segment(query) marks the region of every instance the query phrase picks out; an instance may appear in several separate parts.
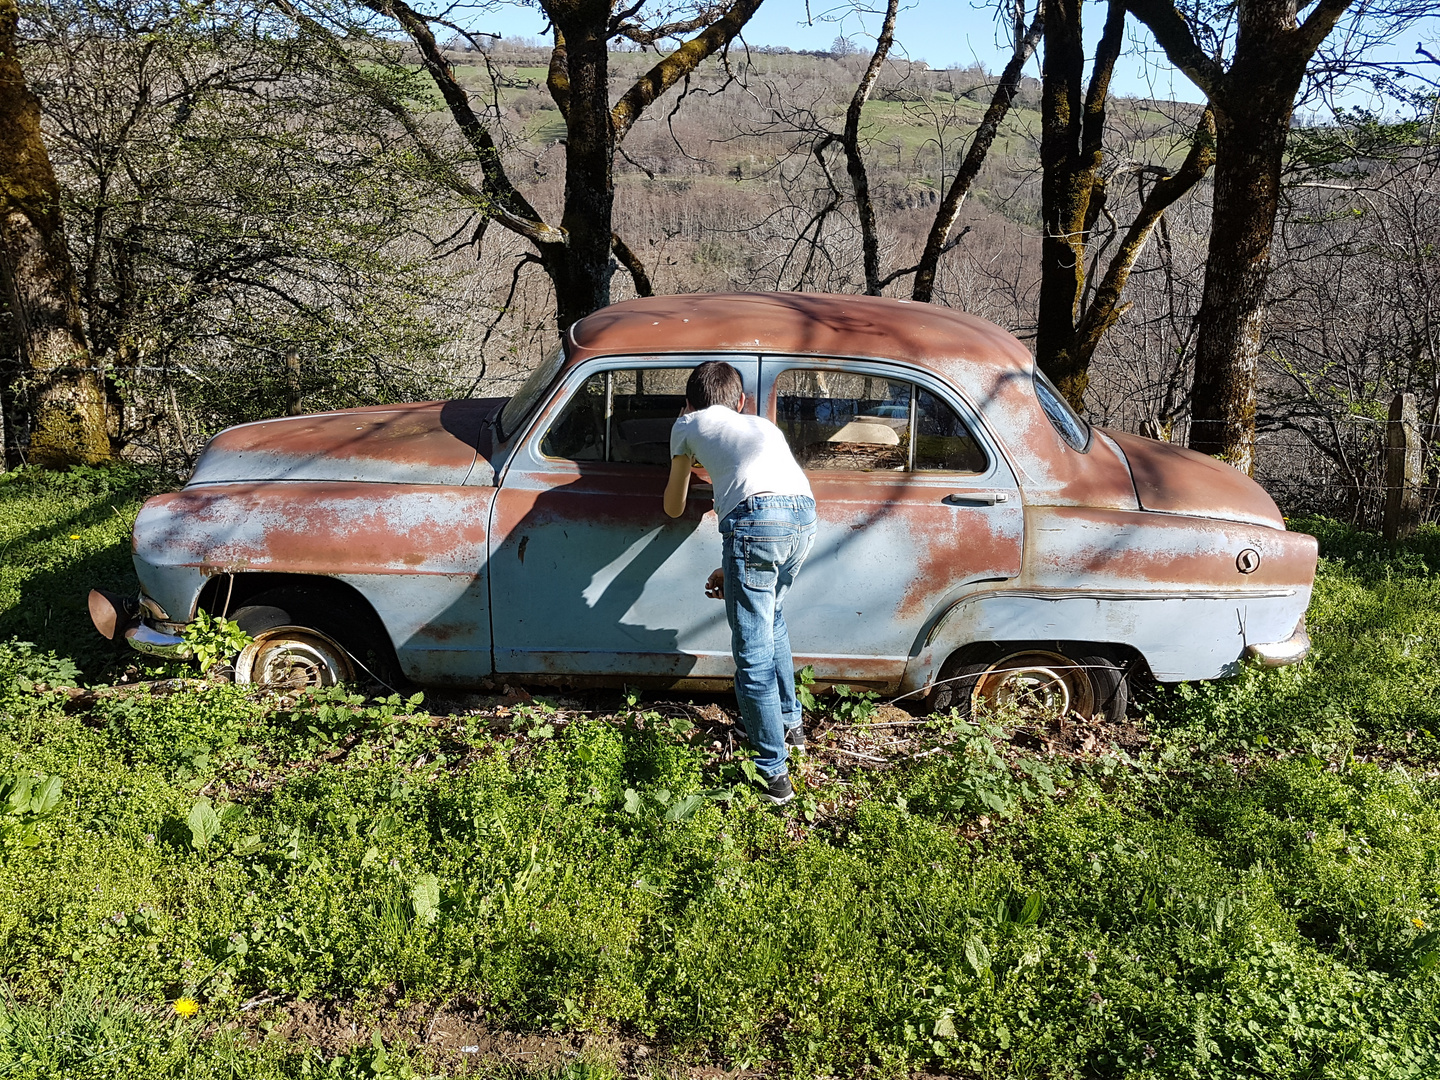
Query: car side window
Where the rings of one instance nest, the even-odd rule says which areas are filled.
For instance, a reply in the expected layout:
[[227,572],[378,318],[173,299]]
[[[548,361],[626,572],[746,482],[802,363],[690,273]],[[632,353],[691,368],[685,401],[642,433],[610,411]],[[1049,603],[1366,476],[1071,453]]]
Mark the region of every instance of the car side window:
[[984,472],[989,462],[965,422],[948,404],[928,390],[908,381],[852,372],[810,369],[787,369],[776,378],[777,421],[801,467],[810,470],[855,470]]
[[665,466],[670,462],[670,429],[685,404],[684,391],[691,367],[675,368],[640,368],[603,371],[590,376],[574,393],[541,441],[540,450],[546,457],[589,462],[618,462]]

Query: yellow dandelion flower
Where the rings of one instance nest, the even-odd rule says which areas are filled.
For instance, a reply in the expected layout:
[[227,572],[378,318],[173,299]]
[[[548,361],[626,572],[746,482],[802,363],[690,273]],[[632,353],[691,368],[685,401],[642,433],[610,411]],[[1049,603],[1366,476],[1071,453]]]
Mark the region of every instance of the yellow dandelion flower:
[[78,534],[71,534],[69,539],[80,539],[82,535]]
[[1418,928],[1425,928],[1426,924],[1421,918],[1416,917],[1412,918],[1412,923]]
[[188,1018],[197,1014],[200,1008],[199,1002],[192,998],[187,996],[183,996],[173,1001],[173,1006],[174,1010],[179,1016]]

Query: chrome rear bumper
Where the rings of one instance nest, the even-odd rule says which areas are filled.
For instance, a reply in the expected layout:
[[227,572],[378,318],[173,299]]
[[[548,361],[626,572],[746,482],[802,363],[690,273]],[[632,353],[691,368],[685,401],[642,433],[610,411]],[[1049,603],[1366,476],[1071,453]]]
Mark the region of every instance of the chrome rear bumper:
[[1244,654],[1247,659],[1252,659],[1267,667],[1277,667],[1300,662],[1308,656],[1311,646],[1311,641],[1305,628],[1303,615],[1291,636],[1284,641],[1269,643],[1253,643],[1246,646]]

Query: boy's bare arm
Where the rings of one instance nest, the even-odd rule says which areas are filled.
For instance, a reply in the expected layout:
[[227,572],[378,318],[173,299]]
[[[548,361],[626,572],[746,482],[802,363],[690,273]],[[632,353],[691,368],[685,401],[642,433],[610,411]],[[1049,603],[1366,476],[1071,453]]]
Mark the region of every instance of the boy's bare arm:
[[664,493],[663,504],[665,513],[672,518],[678,518],[684,513],[694,459],[688,455],[677,455],[672,458],[670,475]]

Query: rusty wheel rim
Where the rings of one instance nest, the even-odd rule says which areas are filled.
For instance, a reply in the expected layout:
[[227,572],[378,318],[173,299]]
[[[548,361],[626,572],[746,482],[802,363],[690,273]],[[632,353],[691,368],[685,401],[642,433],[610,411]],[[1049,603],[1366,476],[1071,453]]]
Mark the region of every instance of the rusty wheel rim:
[[235,665],[236,682],[287,689],[322,688],[354,682],[354,669],[346,650],[327,636],[311,629],[295,627],[278,627],[262,632],[241,653]]
[[1084,670],[1062,655],[1038,650],[1028,650],[1008,655],[990,665],[978,678],[972,693],[972,709],[982,705],[994,711],[1012,711],[1027,719],[1054,719],[1076,713],[1089,719],[1094,713],[1094,695],[1090,680]]

